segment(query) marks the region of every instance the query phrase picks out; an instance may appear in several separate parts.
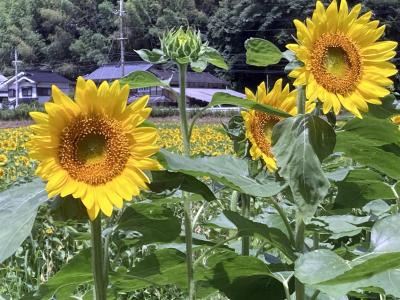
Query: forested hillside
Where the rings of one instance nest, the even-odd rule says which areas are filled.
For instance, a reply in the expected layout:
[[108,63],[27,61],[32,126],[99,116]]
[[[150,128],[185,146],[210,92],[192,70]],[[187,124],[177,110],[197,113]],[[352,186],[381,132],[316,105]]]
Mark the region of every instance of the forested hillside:
[[[71,78],[91,71],[99,65],[119,59],[118,0],[0,0],[0,71],[8,75],[13,72],[12,63],[13,48],[17,47],[23,62],[22,68],[51,68]],[[294,32],[294,26],[290,23],[293,18],[303,19],[311,12],[315,1],[305,0],[170,0],[126,0],[125,4],[124,31],[126,38],[126,60],[138,59],[132,49],[158,47],[158,37],[165,28],[189,24],[198,27],[209,40],[211,45],[219,49],[230,63],[231,69],[228,73],[222,74],[239,88],[243,87],[246,75],[251,72],[255,81],[266,80],[266,70],[246,67],[244,41],[253,36],[269,39],[284,49],[284,43]],[[373,0],[364,0],[365,8],[374,10],[376,18],[387,21],[387,38],[397,40],[400,35],[400,6],[398,0],[377,1]],[[270,76],[281,73],[281,65],[268,70]]]

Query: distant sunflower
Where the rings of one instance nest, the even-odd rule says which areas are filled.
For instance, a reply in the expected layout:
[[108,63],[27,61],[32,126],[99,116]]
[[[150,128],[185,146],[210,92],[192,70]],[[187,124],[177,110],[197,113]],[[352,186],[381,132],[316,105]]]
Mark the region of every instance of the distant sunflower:
[[75,101],[71,99],[55,86],[52,87],[52,96],[54,103],[49,102],[45,104],[46,113],[34,112],[30,114],[37,124],[31,126],[34,132],[29,145],[31,157],[37,159],[40,163],[36,171],[38,175],[48,182],[46,187],[50,198],[59,194],[63,197],[71,194],[75,198],[80,198],[87,209],[90,219],[94,221],[100,210],[107,216],[111,216],[114,206],[121,208],[123,204],[123,199],[128,201],[139,194],[139,188],[145,188],[149,180],[142,170],[146,169],[151,170],[159,169],[159,163],[149,157],[154,154],[160,149],[155,144],[157,137],[156,129],[148,127],[138,127],[149,116],[151,109],[146,107],[148,96],[142,97],[127,107],[129,88],[127,84],[121,89],[118,81],[113,82],[111,86],[105,81],[97,88],[93,81],[86,81],[80,76],[77,81]]
[[[276,162],[271,150],[271,144],[272,132],[274,125],[281,121],[284,118],[258,111],[252,110],[245,112],[244,110],[242,113],[246,129],[246,136],[251,144],[250,155],[255,160],[261,157],[270,172],[275,171],[277,167]],[[296,90],[290,92],[288,83],[283,89],[282,84],[282,79],[279,79],[274,85],[273,89],[268,93],[264,82],[259,85],[256,94],[246,88],[245,92],[246,92],[247,99],[271,106],[286,112],[291,115],[296,115],[297,111],[296,102],[297,94]],[[309,112],[315,107],[315,104],[308,102],[305,109]]]
[[377,41],[385,31],[385,25],[378,27],[379,21],[371,21],[372,12],[370,11],[359,17],[361,4],[357,5],[349,12],[346,0],[342,0],[339,9],[336,0],[333,0],[326,10],[321,2],[317,1],[315,10],[311,19],[307,18],[306,24],[298,20],[294,21],[297,31],[297,38],[298,44],[290,44],[286,47],[293,51],[304,66],[294,70],[288,76],[296,78],[294,85],[306,85],[306,97],[312,100],[319,99],[323,104],[323,112],[327,113],[332,109],[338,115],[342,106],[356,116],[361,118],[361,112],[368,111],[368,103],[375,104],[381,104],[381,98],[389,94],[387,87],[394,83],[388,77],[397,73],[396,66],[389,62],[396,54],[397,41]]
[[8,160],[7,156],[3,154],[0,154],[0,166],[3,166],[7,164]]
[[400,115],[395,115],[397,116],[393,116],[391,119],[394,124],[399,125],[400,125]]

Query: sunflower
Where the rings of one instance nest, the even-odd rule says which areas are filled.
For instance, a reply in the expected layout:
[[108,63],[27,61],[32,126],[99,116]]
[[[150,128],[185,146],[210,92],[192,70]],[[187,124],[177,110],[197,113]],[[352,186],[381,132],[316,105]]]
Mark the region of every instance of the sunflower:
[[321,2],[317,1],[315,10],[311,19],[307,18],[306,24],[298,20],[294,21],[297,31],[297,38],[298,44],[290,44],[286,47],[294,52],[296,57],[305,65],[292,71],[289,76],[295,78],[294,86],[306,85],[306,97],[312,100],[319,99],[323,104],[323,112],[327,113],[332,109],[338,115],[342,106],[356,116],[361,118],[361,112],[368,112],[368,104],[381,104],[381,98],[389,94],[387,87],[394,83],[388,77],[397,73],[396,66],[389,62],[396,54],[397,41],[376,41],[384,34],[385,25],[379,27],[379,20],[371,21],[372,12],[370,11],[359,17],[361,4],[357,5],[349,12],[346,0],[342,0],[339,9],[336,0],[333,0],[326,10]]
[[49,102],[44,105],[47,113],[33,112],[31,116],[37,124],[31,126],[34,134],[29,143],[31,157],[37,159],[40,163],[35,173],[47,181],[46,187],[50,198],[59,194],[63,197],[71,195],[75,198],[80,198],[87,209],[90,219],[94,221],[100,210],[107,216],[111,216],[114,206],[121,208],[124,200],[130,200],[139,193],[140,188],[146,189],[149,179],[142,170],[155,170],[160,168],[159,162],[149,158],[160,149],[155,144],[157,137],[156,129],[148,127],[139,127],[150,114],[151,109],[146,107],[149,97],[145,95],[127,107],[127,100],[129,92],[128,84],[121,88],[118,81],[114,81],[111,86],[105,81],[97,88],[93,81],[86,81],[79,76],[76,87],[75,102],[67,96],[58,88],[52,85],[52,96],[54,103]]
[[0,166],[3,166],[7,164],[8,160],[7,156],[3,154],[0,154]]
[[1,166],[0,169],[0,179],[4,177],[5,176],[5,172],[3,168]]
[[[253,159],[254,160],[262,158],[269,171],[273,172],[277,168],[275,159],[271,151],[271,144],[272,132],[274,125],[281,121],[284,118],[253,110],[251,110],[246,112],[242,110],[242,116],[244,120],[246,129],[246,138],[251,142],[250,154]],[[247,88],[245,91],[247,99],[271,106],[286,112],[291,115],[297,115],[296,101],[297,95],[297,90],[289,91],[289,85],[282,86],[282,79],[275,82],[273,89],[268,93],[264,82],[259,85],[255,94]],[[307,112],[314,110],[315,104],[307,101],[306,106]]]
[[400,115],[395,115],[397,116],[393,116],[391,119],[392,122],[397,125],[400,125]]

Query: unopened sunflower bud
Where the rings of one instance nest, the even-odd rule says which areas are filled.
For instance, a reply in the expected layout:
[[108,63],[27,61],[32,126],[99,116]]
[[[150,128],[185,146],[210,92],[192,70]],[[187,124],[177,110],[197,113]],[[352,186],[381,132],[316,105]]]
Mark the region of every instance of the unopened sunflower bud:
[[161,41],[161,49],[167,58],[180,64],[186,64],[197,61],[204,53],[208,46],[207,43],[202,43],[200,31],[189,28],[185,30],[181,27],[178,29],[173,29],[168,31],[162,36]]

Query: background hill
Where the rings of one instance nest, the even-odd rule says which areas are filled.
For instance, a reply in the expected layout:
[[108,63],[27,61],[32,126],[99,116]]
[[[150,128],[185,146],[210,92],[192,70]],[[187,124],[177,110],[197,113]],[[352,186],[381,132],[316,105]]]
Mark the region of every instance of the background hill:
[[[244,40],[252,36],[265,38],[275,42],[283,51],[285,42],[290,40],[294,30],[292,23],[293,18],[304,19],[311,11],[314,6],[314,1],[306,0],[182,0],[126,0],[125,4],[124,31],[128,39],[126,43],[126,60],[139,59],[134,54],[133,49],[158,47],[158,36],[166,28],[189,24],[198,27],[209,40],[211,45],[219,49],[231,65],[231,71],[220,74],[232,82],[239,90],[245,85],[253,86],[259,81],[266,80],[267,74],[272,79],[282,73],[283,64],[268,69],[250,68],[245,64]],[[117,13],[119,5],[117,0],[0,0],[0,71],[7,75],[13,73],[13,49],[17,47],[23,62],[22,69],[29,68],[52,69],[72,79],[79,75],[88,73],[101,64],[119,60],[119,43],[117,39],[119,34]],[[398,40],[400,35],[400,7],[399,0],[365,0],[361,2],[368,8],[374,10],[374,18],[385,20],[387,25],[386,39]],[[349,1],[352,6],[359,1]],[[252,78],[249,82],[249,72]]]

